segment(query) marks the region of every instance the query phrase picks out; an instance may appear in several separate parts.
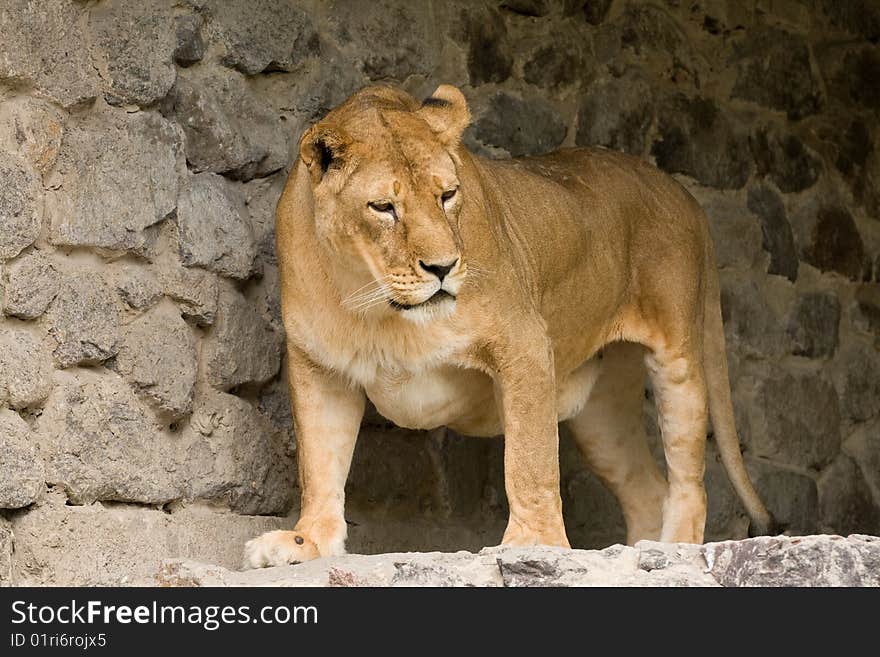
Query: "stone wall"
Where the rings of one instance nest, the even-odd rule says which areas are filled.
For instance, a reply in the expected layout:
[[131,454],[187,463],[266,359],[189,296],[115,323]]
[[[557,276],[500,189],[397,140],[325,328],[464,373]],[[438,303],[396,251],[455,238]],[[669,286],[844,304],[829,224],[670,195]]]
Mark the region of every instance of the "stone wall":
[[[748,466],[770,507],[792,532],[880,533],[880,29],[880,7],[865,0],[654,0],[542,0],[395,2],[248,0],[8,0],[0,6],[0,465],[0,582],[115,583],[154,571],[160,559],[181,556],[236,567],[244,539],[268,528],[292,525],[297,515],[296,452],[286,392],[272,213],[303,128],[369,81],[394,81],[421,98],[443,81],[461,86],[476,117],[466,141],[477,152],[498,158],[547,151],[562,146],[599,144],[644,156],[682,181],[708,211],[719,257],[735,400]],[[499,441],[465,439],[443,431],[421,434],[395,429],[371,411],[366,419],[348,488],[351,549],[365,552],[479,547],[499,541],[506,518]],[[569,439],[562,435],[562,483],[568,531],[574,547],[600,547],[623,539],[622,518],[614,500],[582,466]],[[742,537],[747,524],[710,442],[707,470],[711,538]],[[645,418],[654,429],[648,392]]]

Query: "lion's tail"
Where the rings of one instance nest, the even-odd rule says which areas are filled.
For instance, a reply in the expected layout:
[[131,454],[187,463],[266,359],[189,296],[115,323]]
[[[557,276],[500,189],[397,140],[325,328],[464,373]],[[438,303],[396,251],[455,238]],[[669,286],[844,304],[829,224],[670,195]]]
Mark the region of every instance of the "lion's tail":
[[761,500],[747,473],[740,449],[740,444],[736,429],[728,375],[728,368],[720,301],[720,293],[717,275],[713,266],[705,299],[704,370],[708,390],[709,410],[717,446],[729,478],[751,519],[750,535],[754,536],[775,533],[777,527],[774,519]]

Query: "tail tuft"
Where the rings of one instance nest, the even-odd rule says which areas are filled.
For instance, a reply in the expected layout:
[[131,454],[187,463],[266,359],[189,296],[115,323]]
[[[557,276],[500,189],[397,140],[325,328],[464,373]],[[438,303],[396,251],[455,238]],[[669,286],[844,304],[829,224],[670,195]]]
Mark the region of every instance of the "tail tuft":
[[748,535],[751,538],[762,536],[777,536],[782,534],[788,529],[787,525],[778,522],[772,514],[769,514],[769,521],[757,521],[753,519],[749,524]]

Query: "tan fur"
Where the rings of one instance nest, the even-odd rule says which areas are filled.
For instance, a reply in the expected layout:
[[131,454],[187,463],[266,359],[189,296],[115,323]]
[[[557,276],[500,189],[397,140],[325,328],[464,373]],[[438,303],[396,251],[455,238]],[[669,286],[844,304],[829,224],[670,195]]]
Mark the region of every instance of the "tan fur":
[[[368,87],[350,98],[302,136],[300,154],[276,210],[277,245],[303,503],[296,532],[263,536],[248,543],[246,565],[254,567],[338,554],[345,549],[344,488],[366,395],[386,417],[406,427],[427,429],[445,425],[470,436],[505,434],[504,480],[511,513],[503,544],[567,546],[559,492],[558,422],[567,420],[588,463],[619,498],[627,521],[629,543],[643,538],[702,543],[706,512],[703,469],[709,407],[724,462],[754,521],[765,527],[771,523],[743,468],[730,405],[716,269],[705,216],[693,198],[671,178],[637,158],[600,149],[569,149],[538,157],[493,162],[473,156],[459,142],[470,117],[464,97],[455,87],[443,86],[423,105],[392,87]],[[655,389],[668,473],[667,485],[646,448],[640,403],[646,368]],[[432,267],[453,265],[442,283],[447,298],[420,307],[442,284]]]

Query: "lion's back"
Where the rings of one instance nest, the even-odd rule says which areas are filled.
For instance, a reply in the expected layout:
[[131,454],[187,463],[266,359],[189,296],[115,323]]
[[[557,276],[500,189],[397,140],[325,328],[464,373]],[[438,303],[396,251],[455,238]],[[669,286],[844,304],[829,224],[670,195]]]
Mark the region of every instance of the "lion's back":
[[552,199],[551,203],[575,209],[585,223],[602,224],[611,229],[613,224],[626,226],[629,233],[636,238],[640,235],[651,242],[661,236],[674,237],[686,233],[703,241],[708,235],[706,216],[699,204],[687,190],[672,176],[640,157],[599,147],[578,147],[561,149],[547,154],[495,161],[482,160],[482,166],[492,169],[503,181],[504,195],[529,197],[528,202]]

